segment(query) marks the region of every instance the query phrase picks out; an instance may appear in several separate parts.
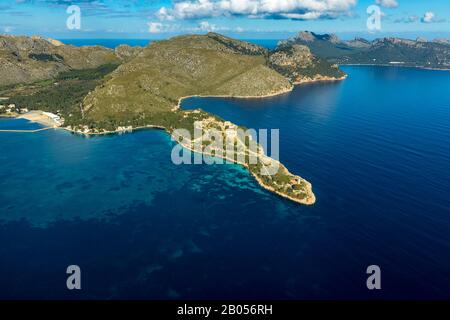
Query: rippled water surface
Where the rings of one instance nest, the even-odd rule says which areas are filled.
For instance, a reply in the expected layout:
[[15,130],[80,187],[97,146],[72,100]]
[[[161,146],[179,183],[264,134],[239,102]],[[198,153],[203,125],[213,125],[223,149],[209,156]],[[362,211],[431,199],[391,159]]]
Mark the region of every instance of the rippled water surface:
[[[344,67],[349,76],[346,81],[298,86],[292,93],[273,98],[252,100],[193,98],[185,101],[183,107],[204,109],[241,125],[254,128],[280,128],[281,161],[293,172],[311,181],[318,200],[313,207],[300,206],[261,190],[246,171],[235,165],[173,165],[169,157],[174,142],[162,131],[142,131],[131,134],[105,137],[85,138],[54,130],[31,134],[0,133],[0,298],[277,298],[300,299],[329,298],[450,298],[450,94],[450,72],[398,68]],[[65,289],[65,268],[75,263],[82,268],[83,291],[70,292]],[[366,289],[366,267],[373,264],[380,265],[382,272],[382,291],[370,292]],[[23,120],[0,119],[0,129],[38,127]]]

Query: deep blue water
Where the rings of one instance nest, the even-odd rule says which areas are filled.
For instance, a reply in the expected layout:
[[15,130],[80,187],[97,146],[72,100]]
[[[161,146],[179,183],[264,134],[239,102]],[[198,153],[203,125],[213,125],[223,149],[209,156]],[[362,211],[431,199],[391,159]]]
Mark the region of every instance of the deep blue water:
[[[252,100],[195,98],[185,101],[184,108],[200,107],[241,125],[254,128],[280,128],[281,161],[293,172],[311,181],[318,200],[313,207],[300,206],[260,189],[246,171],[235,165],[173,165],[169,157],[173,143],[162,131],[142,131],[131,134],[105,137],[85,138],[60,131],[48,131],[32,134],[0,133],[0,257],[0,298],[185,298],[189,299],[240,298],[310,299],[381,298],[450,298],[450,95],[450,73],[406,68],[343,67],[350,77],[345,81],[298,86],[292,93],[273,98]],[[75,263],[82,268],[82,291],[70,293],[65,287],[65,268]],[[380,265],[382,273],[382,290],[375,292],[366,289],[366,267],[373,264]],[[23,128],[32,125],[23,121],[2,119],[0,129],[10,127]]]

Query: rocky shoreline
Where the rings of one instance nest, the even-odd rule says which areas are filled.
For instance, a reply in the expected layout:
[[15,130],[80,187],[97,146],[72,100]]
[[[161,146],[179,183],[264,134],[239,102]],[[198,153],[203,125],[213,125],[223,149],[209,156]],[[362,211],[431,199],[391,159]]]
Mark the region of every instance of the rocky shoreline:
[[295,88],[295,86],[304,84],[320,82],[326,82],[343,81],[349,76],[347,75],[337,78],[333,77],[321,76],[320,75],[314,78],[306,78],[303,80],[294,82],[292,86],[288,88],[276,92],[263,95],[255,96],[250,96],[228,95],[194,95],[184,96],[179,99],[178,103],[172,110],[174,111],[180,109],[183,101],[187,99],[196,97],[203,98],[224,98],[247,99],[262,99],[272,97],[274,97],[292,92]]
[[399,64],[362,64],[351,63],[347,64],[340,64],[340,66],[370,66],[389,67],[393,67],[410,68],[426,70],[443,71],[450,71],[450,68],[435,68],[422,66],[418,66]]
[[[115,134],[130,133],[134,131],[146,129],[156,129],[165,131],[178,143],[184,148],[188,150],[209,156],[214,156],[238,165],[245,167],[255,179],[262,188],[279,196],[294,202],[305,205],[312,205],[316,202],[316,198],[313,192],[311,183],[298,176],[292,174],[282,164],[278,162],[283,173],[301,182],[303,186],[302,192],[307,195],[303,198],[297,198],[278,190],[264,182],[258,174],[253,171],[247,163],[230,159],[225,156],[209,154],[208,152],[196,150],[190,146],[175,139],[170,131],[165,127],[157,125],[149,125],[137,127],[127,126],[119,127],[115,130],[111,130],[91,129],[85,125],[78,128],[74,128],[70,126],[65,127],[61,125],[58,126],[48,118],[44,119],[42,115],[39,111],[31,111],[32,116],[22,115],[16,118],[24,118],[48,126],[46,129],[53,128],[65,130],[74,134],[80,134],[86,136],[111,135]],[[178,103],[171,111],[176,111],[180,109],[183,100],[193,97],[237,98],[240,99],[260,99],[282,95],[290,92],[298,85],[309,83],[346,80],[347,75],[340,78],[322,76],[318,76],[313,78],[307,78],[296,82],[289,87],[272,93],[258,96],[217,95],[196,95],[186,96],[179,98]]]
[[297,81],[293,84],[298,85],[307,84],[311,83],[322,82],[328,82],[341,81],[345,80],[348,76],[349,75],[344,75],[344,76],[337,78],[335,77],[321,76],[320,75],[313,78],[306,78],[302,80],[298,81]]

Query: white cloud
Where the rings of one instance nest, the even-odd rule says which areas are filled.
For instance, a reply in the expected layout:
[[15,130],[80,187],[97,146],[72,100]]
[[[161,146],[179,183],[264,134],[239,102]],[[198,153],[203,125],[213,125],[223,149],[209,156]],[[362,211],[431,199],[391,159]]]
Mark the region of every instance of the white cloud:
[[153,34],[164,33],[171,33],[190,32],[188,33],[208,32],[229,31],[229,28],[225,27],[221,27],[211,23],[207,21],[201,21],[198,25],[191,27],[184,26],[179,24],[172,23],[152,22],[147,22],[148,28],[148,32]]
[[321,13],[319,12],[308,12],[306,13],[287,13],[281,14],[281,16],[288,19],[299,20],[313,20],[318,19],[321,17]]
[[437,18],[435,14],[433,12],[429,11],[430,12],[426,12],[421,19],[421,22],[424,23],[441,23],[446,21],[446,19],[442,18]]
[[216,25],[212,24],[211,24],[207,21],[203,21],[199,23],[199,27],[198,27],[200,31],[206,31],[210,32],[217,31],[218,29]]
[[376,0],[376,4],[377,4],[383,7],[390,8],[394,8],[398,7],[398,3],[397,0]]
[[429,11],[428,13],[427,11],[421,19],[422,22],[425,23],[431,23],[435,21],[435,14],[433,12]]
[[230,16],[243,16],[265,18],[277,18],[307,20],[323,18],[336,18],[343,15],[348,15],[350,11],[356,4],[358,0],[183,0],[173,3],[170,8],[162,7],[157,13],[157,17],[162,21],[169,21],[185,19],[205,19],[213,17]]
[[166,26],[161,23],[157,22],[151,22],[149,23],[148,24],[149,28],[149,32],[154,34],[163,32]]

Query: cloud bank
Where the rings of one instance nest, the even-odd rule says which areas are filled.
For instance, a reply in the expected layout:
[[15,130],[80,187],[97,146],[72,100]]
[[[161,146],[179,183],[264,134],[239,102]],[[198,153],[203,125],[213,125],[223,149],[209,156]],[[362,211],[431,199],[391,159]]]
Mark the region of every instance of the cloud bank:
[[351,9],[357,4],[357,0],[182,0],[173,3],[171,7],[162,7],[157,13],[157,17],[162,21],[189,20],[204,19],[218,17],[245,16],[252,18],[281,19],[306,20],[325,19],[336,18],[349,15]]
[[390,8],[394,8],[398,7],[398,2],[395,0],[376,0],[376,4],[377,4],[383,7]]

